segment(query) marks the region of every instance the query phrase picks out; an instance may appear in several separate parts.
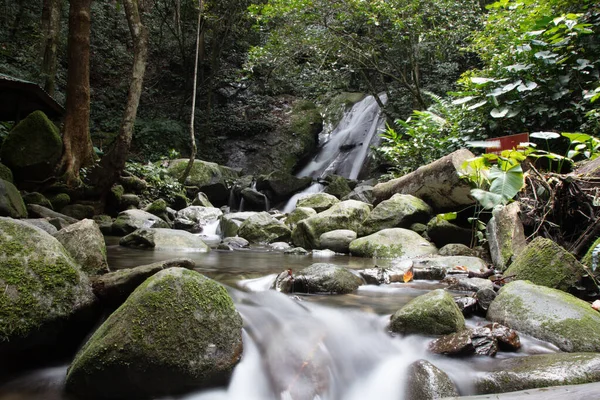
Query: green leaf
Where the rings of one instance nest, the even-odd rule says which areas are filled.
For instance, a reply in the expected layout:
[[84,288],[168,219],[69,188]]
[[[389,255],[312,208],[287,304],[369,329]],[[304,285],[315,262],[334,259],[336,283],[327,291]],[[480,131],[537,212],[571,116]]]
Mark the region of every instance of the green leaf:
[[478,108],[486,104],[487,104],[487,100],[483,100],[468,107],[467,110],[473,110]]
[[505,117],[508,113],[509,112],[509,108],[507,107],[503,107],[501,108],[495,108],[491,110],[490,115],[494,118],[501,118]]
[[521,190],[524,185],[524,177],[522,168],[520,164],[517,164],[505,170],[501,169],[497,166],[493,166],[490,171],[489,178],[491,182],[490,188],[490,192],[498,195],[506,199],[506,201],[510,200]]
[[455,220],[457,217],[457,212],[448,212],[450,213],[445,213],[437,214],[436,218],[439,220],[444,220],[448,221]]
[[564,132],[560,135],[569,139],[570,143],[582,143],[592,139],[592,136],[582,133],[566,133]]
[[475,198],[484,209],[491,209],[498,205],[502,204],[506,204],[506,201],[504,197],[500,195],[480,189],[472,189],[471,192],[472,197]]

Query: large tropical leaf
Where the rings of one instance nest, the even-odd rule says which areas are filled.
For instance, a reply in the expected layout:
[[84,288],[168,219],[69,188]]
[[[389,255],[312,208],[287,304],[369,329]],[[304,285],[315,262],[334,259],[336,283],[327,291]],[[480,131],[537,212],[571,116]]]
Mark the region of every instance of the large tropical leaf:
[[479,203],[484,209],[491,209],[498,205],[502,204],[506,204],[506,201],[503,196],[487,191],[480,189],[472,189],[471,194]]
[[503,197],[507,202],[512,199],[522,188],[524,184],[524,180],[523,171],[521,165],[519,164],[510,167],[506,164],[506,168],[502,169],[497,166],[492,167],[490,171],[489,178],[491,182],[490,188],[490,192]]

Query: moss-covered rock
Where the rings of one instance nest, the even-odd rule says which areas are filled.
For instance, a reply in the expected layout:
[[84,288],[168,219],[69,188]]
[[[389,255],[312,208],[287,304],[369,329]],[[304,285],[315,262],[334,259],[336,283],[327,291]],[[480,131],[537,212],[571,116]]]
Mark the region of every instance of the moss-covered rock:
[[[592,254],[595,248],[600,245],[600,238],[598,238],[589,248],[585,255],[581,260],[581,264],[588,266],[591,270],[593,261],[592,257]],[[596,275],[600,273],[600,269],[597,265],[595,273]],[[600,265],[600,256],[598,262]]]
[[336,230],[325,233],[321,235],[319,239],[320,245],[322,249],[329,249],[335,252],[340,253],[349,253],[349,246],[351,242],[357,238],[357,233],[353,231],[349,230],[345,230]]
[[184,258],[176,258],[145,265],[119,270],[95,277],[91,279],[94,294],[98,297],[104,306],[115,309],[122,304],[133,291],[148,278],[161,270],[176,267],[190,269],[194,268],[195,264],[192,260]]
[[78,220],[69,216],[63,214],[52,210],[48,208],[35,204],[29,204],[27,207],[28,212],[31,217],[47,218],[47,219],[60,230],[65,226],[71,224],[78,222]]
[[[194,160],[193,166],[185,182],[185,186],[194,186],[199,188],[199,190],[206,194],[211,203],[218,206],[227,205],[229,196],[229,184],[239,177],[239,173],[233,169],[213,163],[200,160]],[[179,178],[185,169],[189,160],[185,159],[177,159],[169,162],[168,171],[169,175],[175,178]]]
[[514,276],[518,279],[524,280],[528,280],[535,284],[566,291],[572,290],[577,283],[581,281],[586,272],[582,264],[577,261],[576,258],[556,243],[549,239],[537,237],[524,249],[505,272],[506,276]]
[[15,218],[27,218],[27,210],[18,189],[11,183],[0,178],[0,216],[5,216]]
[[255,212],[240,212],[234,213],[226,214],[222,216],[220,225],[221,231],[224,237],[232,237],[237,236],[239,228],[245,220],[252,216],[256,214]]
[[424,255],[430,255],[438,253],[436,247],[416,233],[410,230],[402,228],[391,228],[382,230],[371,235],[357,239],[351,242],[349,248],[352,255],[363,257],[387,258],[406,257],[416,257]]
[[278,170],[266,175],[259,176],[256,182],[256,189],[260,191],[266,190],[273,194],[273,201],[281,201],[291,196],[292,194],[304,189],[312,183],[312,178],[306,177],[299,178],[289,173],[279,170]]
[[141,194],[148,189],[148,183],[142,179],[135,176],[124,176],[119,178],[119,183],[122,185],[126,192],[137,194]]
[[360,236],[366,236],[386,228],[408,228],[414,223],[425,223],[430,220],[432,210],[430,206],[422,200],[411,195],[396,194],[389,199],[383,201],[376,206],[364,222],[360,231]]
[[4,141],[0,153],[1,161],[11,169],[17,181],[25,180],[43,180],[50,177],[62,155],[63,145],[59,130],[47,117],[42,111],[35,111],[20,122],[14,127]]
[[[476,381],[475,385],[478,393],[503,393],[529,389],[550,387],[551,386],[574,385],[600,381],[600,355],[593,353],[556,353],[552,354],[542,354],[523,357],[517,357],[498,361],[493,372],[482,374]],[[547,394],[545,398],[559,398],[560,394]]]
[[0,297],[0,374],[14,370],[14,363],[19,363],[25,359],[41,355],[49,357],[54,351],[68,345],[73,346],[92,322],[85,319],[96,301],[87,277],[57,240],[44,231],[27,223],[8,218],[0,218]]
[[51,202],[42,194],[38,192],[29,192],[31,193],[26,193],[22,195],[23,200],[25,204],[25,205],[34,204],[40,205],[45,207],[48,208],[53,209],[53,206]]
[[8,167],[1,163],[0,164],[0,179],[6,180],[7,181],[13,183],[13,176],[12,172]]
[[133,209],[135,209],[139,208],[141,201],[140,197],[138,195],[131,193],[126,193],[122,195],[121,200],[119,207],[120,210]]
[[125,247],[150,248],[156,250],[164,250],[192,252],[209,252],[210,248],[201,238],[186,231],[160,228],[140,228],[120,239],[119,244]]
[[296,207],[293,211],[289,213],[288,217],[286,218],[285,223],[293,229],[297,224],[300,221],[316,215],[318,214],[314,209],[306,207]]
[[326,186],[323,192],[334,196],[339,199],[343,198],[351,192],[351,188],[349,184],[347,179],[341,176],[337,175],[330,175],[325,178]]
[[168,206],[166,201],[163,199],[157,199],[146,207],[144,210],[145,211],[154,215],[166,221],[168,220],[168,216],[167,209]]
[[352,190],[349,194],[343,197],[342,200],[355,200],[364,202],[372,205],[374,199],[373,190],[373,186],[369,185],[363,185],[365,184],[358,186]]
[[73,361],[67,375],[65,386],[66,391],[82,398],[150,398],[189,391],[195,388],[220,385],[226,383],[242,352],[242,320],[235,308],[232,300],[224,287],[196,272],[181,268],[169,268],[154,275],[137,288],[122,306],[109,317],[81,349]]
[[22,221],[39,228],[52,235],[56,234],[58,231],[56,227],[50,223],[47,219],[43,218],[33,218],[29,219],[24,219],[20,220]]
[[316,215],[300,221],[294,229],[292,233],[292,240],[295,245],[301,247],[308,249],[316,249],[320,248],[319,238],[323,233],[340,229],[345,229],[357,232],[362,223],[371,210],[371,206],[365,203],[353,200],[348,200],[343,202],[339,202],[322,212]]
[[493,217],[488,223],[486,229],[486,235],[489,245],[491,257],[495,267],[501,270],[505,270],[525,248],[527,244],[526,241],[523,224],[520,218],[520,205],[517,201],[508,205],[501,207],[496,207],[492,212]]
[[192,204],[193,206],[214,207],[206,195],[202,192],[198,192],[194,198],[193,202],[192,200]]
[[390,328],[393,332],[405,334],[443,335],[456,332],[465,329],[465,320],[461,311],[455,303],[453,298],[449,293],[442,289],[437,289],[424,295],[418,296],[392,315],[390,323]]
[[545,341],[552,343],[564,351],[570,352],[591,351],[600,352],[600,313],[592,309],[590,304],[562,291],[534,284],[528,281],[514,281],[503,287],[496,298],[489,307],[487,314],[487,319],[494,322],[498,322],[511,328]]
[[244,221],[239,228],[237,234],[241,237],[252,243],[271,243],[281,241],[289,241],[291,236],[291,230],[285,224],[266,212],[262,212],[258,213],[255,213]]
[[426,360],[418,360],[410,365],[408,371],[406,394],[405,400],[431,400],[454,396],[458,396],[458,392],[454,384],[447,374]]
[[294,273],[293,275],[286,271],[278,275],[273,285],[273,289],[286,293],[306,293],[313,294],[317,293],[340,294],[346,294],[355,291],[358,287],[364,283],[363,279],[356,275],[346,268],[332,264],[322,263],[315,263],[308,267]]
[[71,197],[66,193],[57,193],[59,194],[52,195],[48,197],[49,201],[51,202],[52,206],[51,208],[55,210],[60,210],[67,206],[71,201]]
[[112,234],[120,236],[126,235],[140,228],[169,228],[168,223],[162,219],[145,211],[139,210],[127,210],[120,213],[112,225]]
[[96,223],[90,219],[84,219],[79,222],[62,229],[53,236],[61,243],[73,258],[89,276],[93,276],[103,274],[109,271],[107,260],[106,247],[102,233]]
[[340,202],[340,200],[334,196],[330,194],[326,193],[315,193],[302,198],[297,201],[296,207],[305,207],[314,209],[318,213],[326,210],[330,208],[334,205]]
[[77,203],[75,204],[71,204],[64,207],[59,211],[63,214],[69,216],[78,220],[89,219],[93,218],[94,214],[95,214],[95,210],[94,206],[87,204],[83,204]]

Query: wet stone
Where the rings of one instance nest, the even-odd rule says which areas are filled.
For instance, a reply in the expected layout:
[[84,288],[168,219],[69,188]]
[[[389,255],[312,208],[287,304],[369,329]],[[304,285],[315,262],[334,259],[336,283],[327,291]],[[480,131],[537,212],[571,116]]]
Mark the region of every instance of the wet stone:
[[464,296],[466,297],[455,298],[455,302],[465,317],[471,315],[476,311],[478,302],[476,298],[468,296]]
[[518,351],[521,347],[520,339],[517,332],[507,327],[497,323],[491,323],[484,327],[490,329],[493,336],[497,341],[500,349],[506,351]]
[[492,301],[496,298],[497,294],[493,289],[489,288],[484,288],[477,291],[476,296],[478,305],[480,310],[486,313]]

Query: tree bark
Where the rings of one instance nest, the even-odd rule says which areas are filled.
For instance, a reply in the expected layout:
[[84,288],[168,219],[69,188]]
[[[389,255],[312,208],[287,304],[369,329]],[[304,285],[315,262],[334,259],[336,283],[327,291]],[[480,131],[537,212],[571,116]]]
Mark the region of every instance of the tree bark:
[[93,149],[89,132],[90,96],[89,74],[91,5],[91,0],[70,0],[68,50],[68,62],[66,112],[63,134],[64,151],[62,161],[63,178],[68,185],[75,186],[80,183],[79,174],[81,168],[93,164]]
[[43,50],[41,71],[44,89],[50,96],[54,96],[55,90],[55,81],[57,65],[57,50],[60,34],[61,11],[62,7],[62,0],[44,0],[42,14],[42,52]]
[[124,8],[133,42],[134,56],[131,79],[129,88],[128,97],[119,132],[114,145],[111,149],[102,159],[99,166],[93,171],[91,179],[99,192],[104,193],[112,186],[124,169],[132,140],[133,130],[141,95],[143,88],[143,82],[147,63],[148,49],[148,30],[143,24],[140,13],[141,8],[138,4],[138,0],[123,0]]
[[197,28],[195,63],[193,85],[192,106],[190,122],[190,130],[191,152],[189,161],[179,180],[183,184],[187,178],[193,166],[194,160],[197,152],[197,148],[195,140],[194,127],[197,84],[198,67],[201,36],[201,25],[203,9],[203,0],[199,0],[199,4]]

